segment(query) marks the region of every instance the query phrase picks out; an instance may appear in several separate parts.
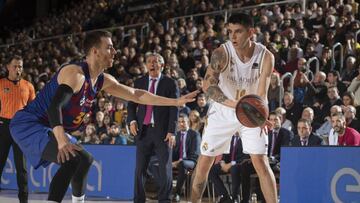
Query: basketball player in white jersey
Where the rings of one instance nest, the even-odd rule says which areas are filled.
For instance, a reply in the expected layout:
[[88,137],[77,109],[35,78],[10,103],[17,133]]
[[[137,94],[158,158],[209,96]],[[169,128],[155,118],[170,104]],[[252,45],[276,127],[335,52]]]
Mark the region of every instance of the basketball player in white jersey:
[[227,28],[229,36],[229,40],[213,51],[210,65],[207,69],[203,89],[206,93],[213,101],[208,111],[207,125],[205,126],[201,146],[201,155],[198,160],[192,187],[192,202],[196,203],[201,201],[202,194],[205,188],[208,174],[216,156],[225,153],[229,153],[231,138],[235,132],[239,132],[243,145],[243,152],[251,155],[251,160],[259,177],[261,188],[267,203],[277,203],[277,195],[275,179],[274,175],[269,165],[267,155],[267,135],[260,127],[256,128],[248,128],[240,124],[236,118],[235,109],[236,104],[240,97],[249,94],[257,94],[267,101],[267,91],[270,81],[270,77],[274,63],[274,57],[264,46],[251,40],[254,30],[253,18],[245,14],[233,14],[228,21]]

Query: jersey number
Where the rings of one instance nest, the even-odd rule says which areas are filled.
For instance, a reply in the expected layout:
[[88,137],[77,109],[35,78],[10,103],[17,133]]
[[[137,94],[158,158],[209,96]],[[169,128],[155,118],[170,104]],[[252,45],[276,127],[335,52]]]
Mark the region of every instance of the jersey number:
[[80,112],[80,113],[73,121],[73,123],[77,125],[81,123],[82,123],[82,121],[86,113],[84,112]]

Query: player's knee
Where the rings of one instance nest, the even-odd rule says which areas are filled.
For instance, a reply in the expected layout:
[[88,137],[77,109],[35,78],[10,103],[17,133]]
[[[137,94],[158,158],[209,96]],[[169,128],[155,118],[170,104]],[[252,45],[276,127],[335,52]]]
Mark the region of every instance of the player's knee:
[[84,150],[83,150],[79,152],[76,157],[77,158],[79,162],[77,162],[83,166],[85,166],[90,167],[92,163],[94,160],[93,156],[91,154]]
[[82,161],[87,165],[90,167],[94,160],[93,156],[89,153],[85,151],[85,155],[83,156],[82,157]]

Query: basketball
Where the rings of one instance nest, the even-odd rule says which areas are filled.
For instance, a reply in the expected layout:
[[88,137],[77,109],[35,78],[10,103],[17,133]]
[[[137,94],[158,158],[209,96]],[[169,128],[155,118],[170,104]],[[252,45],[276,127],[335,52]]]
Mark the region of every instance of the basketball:
[[236,106],[236,114],[237,118],[241,124],[247,127],[252,128],[258,127],[263,125],[268,117],[269,112],[267,104],[265,102],[260,96],[251,94],[243,97],[239,100]]

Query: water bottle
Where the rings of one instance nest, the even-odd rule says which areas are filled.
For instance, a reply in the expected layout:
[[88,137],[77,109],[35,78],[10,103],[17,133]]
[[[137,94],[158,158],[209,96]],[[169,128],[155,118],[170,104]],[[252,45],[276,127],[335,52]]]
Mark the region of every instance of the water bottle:
[[257,203],[257,194],[256,193],[252,193],[251,198],[251,203]]

